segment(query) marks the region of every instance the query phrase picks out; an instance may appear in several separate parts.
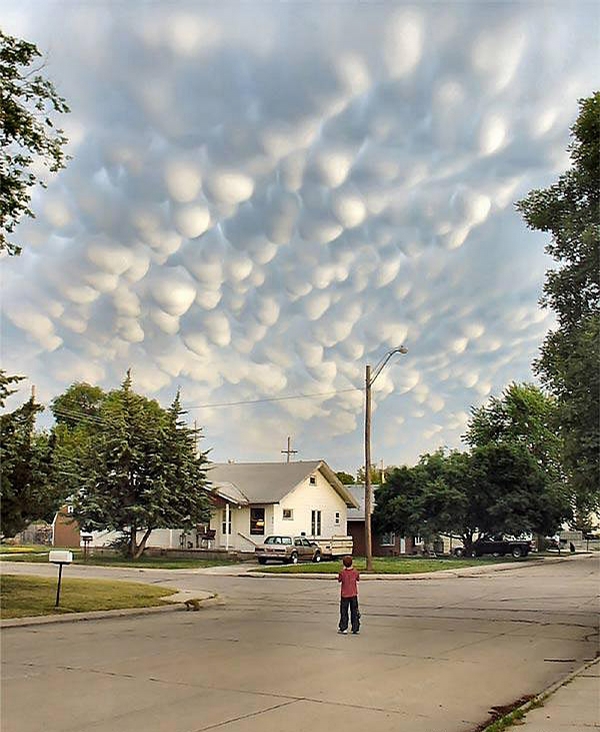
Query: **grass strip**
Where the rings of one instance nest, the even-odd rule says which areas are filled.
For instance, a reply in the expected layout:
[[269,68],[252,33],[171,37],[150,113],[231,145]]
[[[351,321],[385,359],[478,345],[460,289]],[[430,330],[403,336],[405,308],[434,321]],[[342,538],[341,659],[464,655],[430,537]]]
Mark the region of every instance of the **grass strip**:
[[147,585],[139,583],[104,580],[94,580],[67,578],[63,577],[61,585],[60,607],[55,609],[57,579],[10,575],[3,575],[0,580],[0,605],[2,619],[106,610],[160,606],[168,603],[164,598],[177,592],[168,588]]
[[[94,566],[127,567],[165,569],[194,569],[218,566],[228,566],[239,562],[238,560],[225,558],[216,559],[190,558],[175,558],[156,556],[143,556],[136,560],[132,560],[117,554],[101,554],[96,555],[90,554],[85,558],[82,550],[72,550],[74,559],[73,564]],[[27,552],[20,555],[9,554],[5,555],[0,554],[0,561],[22,562],[29,563],[48,563],[49,547],[37,547],[36,553]]]
[[[446,570],[457,569],[485,564],[494,564],[504,561],[513,561],[498,558],[494,559],[430,559],[410,558],[406,559],[400,558],[373,558],[373,574],[405,574],[428,573]],[[294,565],[262,565],[257,567],[256,571],[278,574],[316,573],[337,574],[341,568],[341,561],[324,561],[319,563],[301,563]],[[366,562],[365,558],[354,558],[354,566],[360,571],[365,571]]]

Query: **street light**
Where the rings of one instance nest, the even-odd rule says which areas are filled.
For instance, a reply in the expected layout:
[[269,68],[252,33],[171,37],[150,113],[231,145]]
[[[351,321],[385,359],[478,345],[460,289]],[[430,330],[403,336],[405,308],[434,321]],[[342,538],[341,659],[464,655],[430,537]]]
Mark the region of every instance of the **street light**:
[[406,354],[407,350],[403,345],[387,352],[371,373],[371,366],[366,364],[365,383],[366,394],[365,407],[365,535],[366,571],[373,571],[372,551],[371,515],[372,495],[371,478],[370,474],[371,458],[371,387],[391,357],[395,354]]

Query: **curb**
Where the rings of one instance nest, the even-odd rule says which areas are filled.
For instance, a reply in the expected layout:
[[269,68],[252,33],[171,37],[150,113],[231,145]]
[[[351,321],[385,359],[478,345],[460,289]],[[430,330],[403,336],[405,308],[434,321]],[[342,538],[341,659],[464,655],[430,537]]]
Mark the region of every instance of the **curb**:
[[[50,615],[8,619],[0,620],[0,631],[8,628],[36,626],[62,623],[91,621],[123,617],[132,617],[177,611],[184,607],[184,602],[179,600],[166,605],[142,608],[126,608],[114,610],[103,610],[78,613],[70,613],[62,615]],[[218,604],[223,601],[215,593],[198,601],[201,606]]]
[[[525,703],[513,709],[508,713],[492,722],[480,731],[485,732],[494,725],[518,711],[522,711],[526,714],[534,707],[543,703],[557,691],[592,666],[600,662],[600,655],[592,660],[584,662],[579,668],[571,672],[564,678],[552,684]],[[526,720],[521,719],[511,724],[507,729],[515,725],[523,726],[527,724]]]

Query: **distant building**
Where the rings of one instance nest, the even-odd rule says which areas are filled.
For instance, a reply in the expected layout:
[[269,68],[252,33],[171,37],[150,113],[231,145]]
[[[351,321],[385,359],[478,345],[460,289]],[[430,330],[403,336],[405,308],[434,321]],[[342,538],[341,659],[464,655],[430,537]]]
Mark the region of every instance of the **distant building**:
[[81,543],[80,536],[79,524],[73,517],[73,506],[67,502],[57,512],[52,523],[52,546],[70,548],[79,548]]
[[[347,513],[348,533],[353,538],[354,554],[364,556],[366,552],[365,537],[365,488],[364,484],[345,485],[359,507],[349,508]],[[402,537],[393,532],[378,534],[372,532],[372,556],[397,556],[403,554],[412,554],[415,547],[415,537]],[[373,485],[373,511],[376,504],[376,496],[378,485]]]

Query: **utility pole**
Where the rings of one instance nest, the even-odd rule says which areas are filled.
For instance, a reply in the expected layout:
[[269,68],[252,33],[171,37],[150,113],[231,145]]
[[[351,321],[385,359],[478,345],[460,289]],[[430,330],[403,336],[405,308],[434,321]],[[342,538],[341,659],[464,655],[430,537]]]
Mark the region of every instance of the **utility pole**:
[[372,552],[371,517],[372,491],[370,471],[371,461],[371,388],[372,384],[371,373],[371,366],[367,363],[365,374],[365,387],[366,391],[365,410],[365,514],[365,537],[366,571],[373,571]]
[[287,455],[286,463],[290,463],[290,459],[291,455],[296,454],[297,454],[298,451],[291,448],[291,438],[289,435],[287,438],[287,449],[283,450],[280,452]]
[[372,491],[370,470],[371,466],[371,387],[391,357],[396,353],[406,354],[407,350],[403,345],[387,352],[371,373],[371,366],[367,363],[365,373],[365,443],[364,447],[365,457],[365,543],[366,571],[373,571],[371,522],[372,502]]

